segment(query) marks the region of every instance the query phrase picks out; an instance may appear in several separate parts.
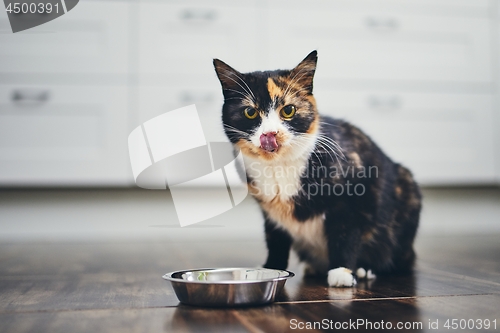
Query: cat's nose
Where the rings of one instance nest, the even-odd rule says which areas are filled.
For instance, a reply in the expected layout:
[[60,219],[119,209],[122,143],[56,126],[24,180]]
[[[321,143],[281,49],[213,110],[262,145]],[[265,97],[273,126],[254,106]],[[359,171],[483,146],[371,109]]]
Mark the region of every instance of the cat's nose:
[[270,152],[274,152],[278,147],[278,145],[276,140],[276,136],[277,132],[267,132],[269,133],[265,133],[261,134],[260,138],[261,148],[265,150]]

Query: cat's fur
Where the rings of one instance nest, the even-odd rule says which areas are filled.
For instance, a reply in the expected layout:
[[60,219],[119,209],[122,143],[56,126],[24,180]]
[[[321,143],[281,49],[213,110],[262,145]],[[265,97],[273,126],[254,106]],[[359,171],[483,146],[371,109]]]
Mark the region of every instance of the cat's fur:
[[[269,252],[264,268],[287,269],[290,248],[294,249],[301,260],[307,263],[306,274],[327,275],[330,286],[352,286],[356,284],[356,271],[359,278],[371,277],[375,274],[411,272],[415,257],[413,242],[418,225],[421,206],[421,193],[409,170],[388,158],[373,141],[359,129],[344,121],[319,115],[312,92],[318,54],[314,50],[295,69],[245,73],[241,73],[219,60],[214,60],[215,69],[223,89],[224,100],[222,118],[226,134],[230,141],[243,152],[247,174],[249,190],[261,206],[265,220],[266,241]],[[285,118],[281,110],[288,105],[294,105],[296,112],[291,118]],[[253,119],[246,118],[245,111],[254,116],[253,110],[259,114]]]

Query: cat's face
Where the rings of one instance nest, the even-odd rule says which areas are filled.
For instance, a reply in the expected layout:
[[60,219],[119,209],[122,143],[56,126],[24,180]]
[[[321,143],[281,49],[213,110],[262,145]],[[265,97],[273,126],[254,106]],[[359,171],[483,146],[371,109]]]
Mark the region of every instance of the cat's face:
[[319,125],[319,118],[314,97],[312,96],[313,78],[317,61],[317,54],[314,50],[298,65],[293,70],[283,70],[247,73],[243,74],[217,59],[214,60],[215,69],[222,86],[224,98],[223,113],[222,118],[225,132],[231,142],[239,147],[245,156],[267,160],[294,159],[311,150],[317,134]]

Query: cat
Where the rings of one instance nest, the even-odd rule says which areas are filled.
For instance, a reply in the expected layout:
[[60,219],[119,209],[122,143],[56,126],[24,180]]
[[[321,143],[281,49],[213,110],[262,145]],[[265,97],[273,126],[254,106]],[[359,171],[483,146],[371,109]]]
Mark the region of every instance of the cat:
[[421,195],[419,187],[408,169],[393,161],[361,130],[345,121],[319,115],[313,93],[313,80],[317,63],[317,52],[313,51],[292,70],[261,71],[241,73],[220,60],[214,59],[213,63],[222,88],[223,95],[222,120],[225,133],[232,144],[241,152],[244,160],[249,191],[258,202],[264,215],[266,240],[268,255],[264,268],[287,269],[290,249],[295,250],[300,260],[306,263],[305,275],[326,277],[330,287],[351,287],[356,285],[358,279],[372,279],[377,274],[411,273],[416,256],[412,246],[418,226],[421,207]]

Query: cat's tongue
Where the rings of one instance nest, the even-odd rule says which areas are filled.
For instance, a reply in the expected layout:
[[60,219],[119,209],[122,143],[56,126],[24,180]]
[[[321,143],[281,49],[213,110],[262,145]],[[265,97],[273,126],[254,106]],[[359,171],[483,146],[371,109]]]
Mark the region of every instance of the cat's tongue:
[[275,151],[278,147],[278,145],[276,139],[275,134],[271,132],[265,134],[262,134],[260,137],[261,148],[267,151],[271,152]]

